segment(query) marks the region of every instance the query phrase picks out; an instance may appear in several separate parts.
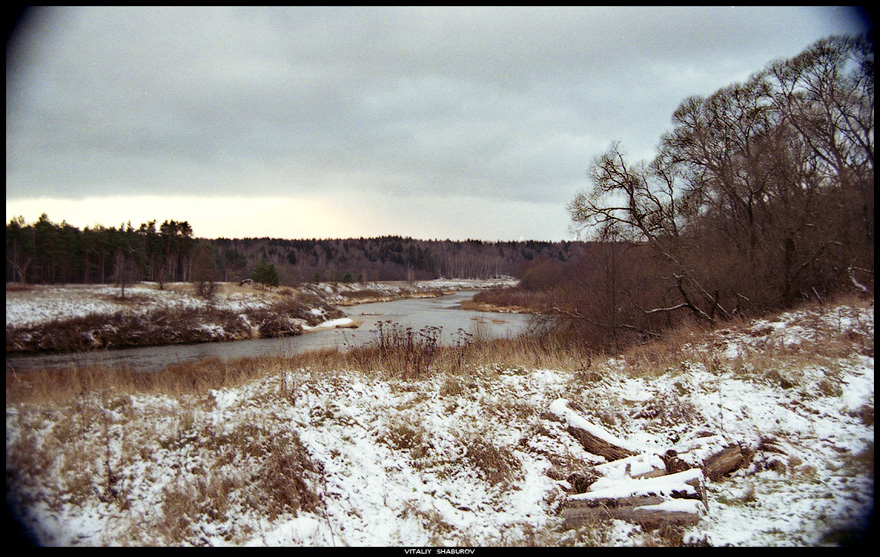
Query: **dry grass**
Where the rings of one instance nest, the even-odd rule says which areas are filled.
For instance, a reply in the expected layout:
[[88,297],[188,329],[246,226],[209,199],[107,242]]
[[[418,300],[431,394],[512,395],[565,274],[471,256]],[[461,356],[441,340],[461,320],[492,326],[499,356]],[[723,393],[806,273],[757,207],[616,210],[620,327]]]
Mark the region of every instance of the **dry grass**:
[[[518,369],[552,369],[573,371],[585,386],[601,377],[601,371],[591,365],[604,356],[573,348],[549,335],[483,340],[461,331],[452,347],[439,344],[439,329],[428,328],[417,331],[381,322],[378,338],[371,344],[348,351],[330,349],[283,357],[255,359],[247,358],[222,362],[216,359],[168,366],[164,373],[150,374],[88,366],[14,374],[7,373],[6,384],[7,403],[55,404],[69,400],[74,393],[111,391],[119,393],[136,392],[167,394],[171,396],[202,395],[211,389],[232,388],[261,377],[274,376],[282,378],[284,370],[305,368],[319,375],[348,370],[389,378],[413,380],[439,375],[447,377],[443,388],[449,393],[461,391],[464,384],[459,380],[487,370]],[[748,329],[745,321],[727,322],[711,330],[694,323],[687,323],[670,331],[660,339],[627,350],[621,355],[628,373],[641,376],[655,376],[681,369],[683,362],[699,362],[709,373],[729,369],[781,384],[798,381],[797,371],[809,367],[825,369],[824,376],[815,386],[819,392],[831,396],[838,392],[839,359],[856,352],[873,356],[873,327],[866,323],[848,327],[835,325],[835,318],[828,318],[829,310],[837,305],[808,306],[797,323],[819,329],[824,333],[793,347],[771,341],[757,342],[740,350],[736,358],[726,359],[716,355],[726,338],[751,335],[756,338],[765,333]],[[864,307],[872,302],[849,300]]]
[[[14,438],[7,438],[6,458],[8,495],[18,508],[29,509],[42,502],[58,511],[65,505],[85,506],[91,501],[101,501],[109,511],[138,520],[139,530],[152,532],[147,544],[176,545],[199,539],[200,533],[194,529],[197,524],[229,524],[226,539],[233,542],[250,534],[237,525],[235,518],[253,513],[274,518],[304,510],[318,513],[323,504],[318,491],[322,474],[321,465],[312,460],[295,429],[277,428],[270,415],[233,418],[237,422],[218,424],[198,412],[156,411],[141,413],[129,407],[123,398],[92,394],[79,395],[66,407],[48,411],[20,409],[6,418],[17,421]],[[154,508],[143,508],[141,497],[148,485],[157,485],[161,503]],[[173,470],[171,477],[164,471]]]
[[476,470],[478,470],[491,485],[499,485],[506,486],[515,480],[520,469],[520,462],[508,447],[499,446],[486,439],[484,435],[473,435],[463,442],[466,448],[466,458]]
[[[770,380],[785,388],[794,387],[802,370],[809,368],[821,368],[826,370],[827,379],[816,387],[826,395],[839,394],[834,381],[843,359],[859,354],[874,356],[873,323],[859,322],[857,311],[844,308],[871,308],[874,302],[848,296],[824,303],[812,302],[799,308],[795,317],[788,322],[788,328],[801,327],[819,334],[798,338],[797,343],[788,343],[771,326],[752,328],[750,319],[738,318],[711,326],[691,321],[669,330],[659,339],[626,349],[621,356],[628,372],[637,376],[652,377],[675,371],[686,362],[701,364],[708,372],[713,373],[729,370]],[[751,342],[739,345],[736,357],[728,358],[723,355],[728,339],[749,338]],[[844,319],[848,323],[854,318],[854,326],[844,326]],[[839,307],[843,307],[842,312],[833,312]],[[778,321],[778,316],[769,319]]]
[[539,291],[531,291],[516,287],[509,288],[495,289],[479,292],[472,299],[473,304],[490,308],[501,308],[513,311],[530,311],[542,314],[550,309],[550,296],[547,292]]
[[289,386],[283,384],[286,370],[304,369],[321,376],[343,370],[355,371],[390,379],[414,380],[439,375],[448,377],[446,389],[456,390],[462,388],[456,377],[466,378],[486,370],[546,368],[550,369],[577,370],[589,365],[589,355],[566,350],[545,339],[525,337],[474,343],[464,332],[455,346],[440,346],[437,331],[414,331],[391,327],[377,343],[349,351],[329,349],[276,358],[244,358],[222,362],[216,358],[170,365],[162,373],[142,373],[98,366],[79,366],[6,375],[6,404],[25,403],[47,408],[65,404],[77,393],[133,393],[162,394],[176,398],[189,395],[202,396],[213,389],[234,388],[253,380],[266,377],[278,377],[282,396],[286,396]]
[[407,415],[399,415],[394,417],[380,438],[393,449],[398,450],[408,451],[413,461],[425,460],[431,454],[434,448],[430,441],[430,435],[421,424],[414,417]]
[[271,373],[276,373],[282,359],[253,359],[247,358],[223,362],[216,358],[210,358],[201,361],[170,365],[162,373],[144,373],[121,369],[92,366],[83,366],[6,374],[6,404],[23,404],[48,409],[63,407],[82,396],[123,396],[134,393],[165,395],[174,398],[204,395],[213,389],[233,388]]
[[17,283],[6,283],[6,292],[22,292],[31,291],[36,288],[32,285]]
[[368,301],[386,300],[392,297],[374,289],[361,289],[363,290],[342,291],[339,294],[352,304],[359,304]]

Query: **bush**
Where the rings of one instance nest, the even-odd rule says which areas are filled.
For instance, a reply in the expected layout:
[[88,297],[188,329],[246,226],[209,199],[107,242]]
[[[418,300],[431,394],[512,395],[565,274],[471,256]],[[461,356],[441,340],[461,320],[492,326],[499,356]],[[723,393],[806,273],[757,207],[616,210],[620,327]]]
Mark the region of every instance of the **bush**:
[[195,288],[197,296],[201,297],[207,300],[212,300],[217,289],[217,285],[215,282],[208,280],[202,280],[197,282]]

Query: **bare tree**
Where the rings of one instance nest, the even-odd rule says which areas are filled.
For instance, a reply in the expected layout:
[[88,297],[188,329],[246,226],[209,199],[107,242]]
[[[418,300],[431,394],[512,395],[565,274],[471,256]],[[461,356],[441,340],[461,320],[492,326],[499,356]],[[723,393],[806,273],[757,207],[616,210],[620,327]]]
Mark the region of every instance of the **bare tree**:
[[731,315],[727,308],[760,310],[789,305],[801,299],[853,285],[862,292],[872,289],[852,273],[857,268],[863,277],[873,277],[873,49],[865,39],[836,37],[820,41],[793,59],[776,62],[743,83],[730,85],[707,97],[688,97],[673,114],[673,130],[663,137],[656,158],[649,163],[629,163],[616,142],[590,166],[590,190],[575,197],[569,208],[576,229],[604,242],[616,237],[654,252],[654,275],[644,277],[653,284],[664,284],[666,294],[635,292],[629,301],[648,316],[687,310],[704,322]]
[[727,313],[684,263],[679,254],[683,246],[679,232],[679,221],[683,209],[688,207],[687,192],[678,187],[675,175],[663,166],[638,164],[629,167],[616,142],[607,152],[597,157],[591,166],[590,175],[593,186],[591,192],[578,194],[569,206],[573,221],[597,239],[604,240],[619,238],[632,243],[645,243],[672,268],[671,276],[680,295],[679,302],[668,311],[685,308],[701,319],[709,321],[715,320],[697,303],[697,295],[702,296],[723,314]]
[[197,295],[207,299],[212,299],[216,290],[216,280],[218,280],[219,274],[216,263],[217,259],[216,249],[210,244],[206,242],[199,242],[194,249],[192,257],[192,281],[196,284],[195,288]]

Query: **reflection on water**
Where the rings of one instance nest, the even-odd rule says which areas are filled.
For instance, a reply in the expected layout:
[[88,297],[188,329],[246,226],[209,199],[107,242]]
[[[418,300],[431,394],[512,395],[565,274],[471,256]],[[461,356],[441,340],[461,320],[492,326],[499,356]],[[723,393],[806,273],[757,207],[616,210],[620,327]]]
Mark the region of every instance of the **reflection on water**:
[[348,316],[360,324],[360,328],[318,330],[300,336],[271,339],[258,339],[229,342],[135,348],[74,354],[7,357],[7,370],[22,371],[47,367],[64,367],[74,364],[101,364],[105,366],[127,368],[138,371],[159,371],[169,364],[197,361],[208,358],[226,360],[245,357],[285,356],[316,349],[337,347],[345,350],[375,340],[379,321],[388,321],[417,330],[428,326],[441,327],[443,343],[450,344],[461,338],[462,333],[478,333],[483,337],[497,338],[516,335],[528,328],[529,316],[524,314],[502,314],[462,310],[459,303],[474,296],[474,292],[459,292],[437,298],[411,299],[365,304],[344,308]]

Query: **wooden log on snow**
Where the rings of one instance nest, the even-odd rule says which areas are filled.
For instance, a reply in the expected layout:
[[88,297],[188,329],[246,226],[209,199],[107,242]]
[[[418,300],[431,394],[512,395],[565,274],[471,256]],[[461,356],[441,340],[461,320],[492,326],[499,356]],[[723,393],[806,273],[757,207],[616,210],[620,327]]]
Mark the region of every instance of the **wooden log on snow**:
[[728,474],[742,467],[748,460],[747,456],[740,445],[736,444],[724,448],[722,451],[714,454],[704,461],[703,470],[705,474],[710,480],[715,481]]
[[634,455],[634,452],[617,445],[597,435],[592,430],[570,425],[568,425],[567,430],[584,448],[589,453],[601,456],[610,461],[621,459]]
[[722,477],[747,465],[754,452],[738,443],[733,443],[723,437],[713,435],[690,440],[668,451],[662,457],[670,474],[686,468],[700,467],[709,480],[716,481]]
[[578,440],[587,452],[604,457],[609,461],[613,461],[629,457],[638,454],[638,450],[601,427],[591,423],[569,408],[565,399],[559,399],[550,405],[549,411],[566,424],[568,433]]
[[568,497],[564,503],[561,514],[566,527],[574,527],[604,519],[620,519],[638,523],[650,527],[666,524],[686,525],[696,523],[708,510],[703,472],[697,468],[676,474],[647,479],[629,479],[615,480],[601,479],[592,485],[589,492]]
[[626,504],[613,500],[595,507],[566,508],[562,510],[563,523],[565,528],[574,528],[601,520],[617,519],[639,524],[647,528],[654,528],[664,524],[675,525],[694,525],[706,514],[705,508],[700,501],[684,499],[673,499],[667,500],[657,497],[645,497],[638,499],[632,498],[638,503],[632,504]]

